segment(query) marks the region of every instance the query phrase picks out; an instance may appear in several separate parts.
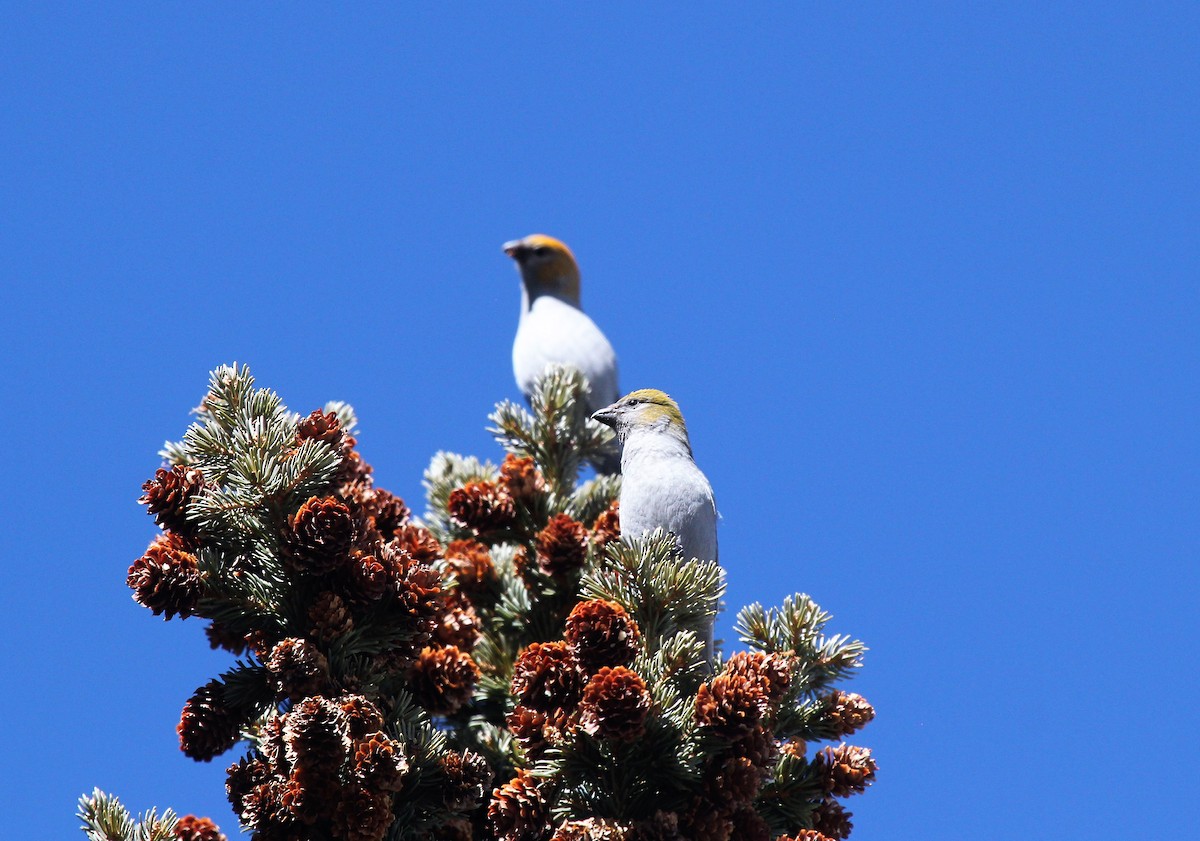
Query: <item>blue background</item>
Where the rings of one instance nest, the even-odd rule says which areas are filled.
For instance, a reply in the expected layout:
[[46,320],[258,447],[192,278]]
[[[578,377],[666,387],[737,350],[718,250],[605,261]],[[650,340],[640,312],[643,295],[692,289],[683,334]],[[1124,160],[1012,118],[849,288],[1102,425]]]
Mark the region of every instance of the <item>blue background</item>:
[[679,399],[723,515],[719,540],[730,581],[724,636],[739,605],[805,590],[836,615],[830,629],[860,637],[872,647],[855,687],[878,707],[878,720],[855,740],[874,748],[882,770],[872,790],[850,801],[858,839],[1185,837],[1197,825],[1197,455],[1200,16],[1194,3],[801,5],[615,4],[589,8],[356,5],[352,13],[317,4],[6,4],[0,7],[0,272],[4,286],[2,709],[5,755],[0,834],[7,838],[73,837],[75,797],[98,784],[139,810],[155,804],[210,815],[235,835],[223,788],[225,761],[197,765],[178,753],[174,726],[185,697],[229,662],[208,650],[198,621],[161,623],[130,600],[124,572],[155,532],[136,499],[164,438],[179,438],[217,363],[246,362],[297,411],[344,398],[361,413],[361,448],[382,484],[420,506],[420,473],[438,448],[499,457],[483,426],[492,403],[515,394],[509,358],[519,287],[500,242],[538,230],[566,239],[584,267],[584,305],[618,348],[624,387],[661,387]]

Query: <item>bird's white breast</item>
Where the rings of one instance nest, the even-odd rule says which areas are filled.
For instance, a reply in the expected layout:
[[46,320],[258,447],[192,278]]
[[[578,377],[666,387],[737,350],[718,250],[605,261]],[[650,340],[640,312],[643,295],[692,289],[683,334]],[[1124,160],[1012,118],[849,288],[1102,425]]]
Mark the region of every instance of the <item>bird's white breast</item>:
[[589,412],[605,406],[618,399],[616,358],[611,344],[591,319],[575,306],[548,295],[540,295],[523,311],[513,346],[513,369],[518,386],[526,396],[531,393],[536,379],[548,365],[555,363],[573,365],[587,378],[591,389]]
[[660,527],[675,533],[679,540],[685,559],[717,560],[716,511],[711,485],[689,456],[638,449],[637,442],[627,440],[622,462],[622,488],[620,494],[620,518],[622,535],[637,536]]

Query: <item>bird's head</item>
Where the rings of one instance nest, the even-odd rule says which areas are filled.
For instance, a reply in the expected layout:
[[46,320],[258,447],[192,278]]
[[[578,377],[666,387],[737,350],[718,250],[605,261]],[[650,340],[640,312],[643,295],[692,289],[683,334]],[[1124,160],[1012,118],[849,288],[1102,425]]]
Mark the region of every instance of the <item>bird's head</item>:
[[503,245],[503,251],[516,262],[531,299],[540,294],[556,295],[578,306],[580,302],[580,272],[574,256],[565,243],[543,234],[532,234],[521,239],[509,241]]
[[664,392],[654,389],[639,389],[628,394],[609,406],[599,410],[591,415],[593,419],[614,429],[620,440],[624,441],[631,433],[642,431],[667,434],[684,442],[690,451],[686,426],[677,403]]

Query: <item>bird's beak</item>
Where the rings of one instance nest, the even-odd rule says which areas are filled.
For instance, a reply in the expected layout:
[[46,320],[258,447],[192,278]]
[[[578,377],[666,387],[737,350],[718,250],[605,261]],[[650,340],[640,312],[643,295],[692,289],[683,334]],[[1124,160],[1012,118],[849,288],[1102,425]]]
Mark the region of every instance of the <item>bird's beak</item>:
[[617,405],[615,403],[607,407],[598,410],[591,415],[592,419],[604,425],[611,427],[615,427],[618,412]]
[[511,258],[518,259],[521,253],[524,249],[524,243],[520,240],[513,240],[504,243],[502,247],[503,252]]

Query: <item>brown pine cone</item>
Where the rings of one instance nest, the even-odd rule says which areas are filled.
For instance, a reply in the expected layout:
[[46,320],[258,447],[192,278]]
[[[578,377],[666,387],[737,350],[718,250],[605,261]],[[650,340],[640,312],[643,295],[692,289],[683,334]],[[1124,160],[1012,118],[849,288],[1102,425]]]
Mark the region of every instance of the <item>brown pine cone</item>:
[[308,696],[322,693],[327,689],[330,677],[328,659],[310,640],[299,638],[286,638],[275,645],[265,663],[267,670],[275,678],[278,700],[289,699],[295,702]]
[[227,776],[226,787],[228,799],[235,813],[242,814],[244,799],[258,786],[264,784],[269,780],[271,775],[266,763],[261,759],[250,756],[245,756],[227,768]]
[[766,774],[765,770],[755,766],[748,758],[735,756],[713,757],[704,777],[704,790],[707,797],[714,803],[725,809],[732,809],[751,804],[757,795]]
[[813,760],[812,773],[822,781],[824,790],[835,797],[845,797],[862,792],[874,781],[877,767],[869,749],[840,743],[837,747],[826,747]]
[[238,656],[242,655],[247,649],[246,635],[230,631],[215,621],[205,628],[205,633],[211,649],[215,650],[219,648]]
[[185,550],[185,542],[177,534],[164,534],[155,538],[144,555],[133,562],[128,571],[127,584],[134,592],[133,599],[151,610],[156,615],[164,614],[167,620],[176,615],[185,618],[192,615],[197,607],[204,588],[196,556]]
[[208,761],[232,747],[240,737],[241,716],[226,706],[224,688],[220,681],[215,679],[196,690],[183,708],[177,729],[181,751],[191,758],[202,761]]
[[138,502],[147,506],[148,513],[154,515],[156,521],[161,527],[191,537],[195,531],[195,524],[187,518],[187,506],[204,487],[202,471],[177,464],[169,469],[163,468],[157,469],[153,478],[145,482],[142,487],[143,493]]
[[344,719],[349,738],[357,740],[364,738],[367,734],[380,730],[383,725],[383,718],[377,707],[361,695],[343,695],[336,700]]
[[874,719],[876,710],[861,695],[835,690],[824,699],[825,707],[824,721],[833,726],[839,736],[851,735]]
[[435,648],[426,648],[421,652],[413,666],[410,675],[410,688],[418,702],[433,714],[445,715],[453,713],[470,700],[480,675],[479,669],[471,657],[455,646]]
[[627,825],[604,819],[592,817],[576,821],[566,821],[559,825],[550,841],[624,841],[631,838],[633,833],[631,827]]
[[386,792],[374,791],[358,786],[352,786],[343,791],[342,797],[338,802],[333,815],[332,828],[333,834],[344,841],[382,841],[393,820],[392,796]]
[[348,758],[350,743],[342,710],[337,703],[319,696],[311,696],[297,703],[283,718],[283,738],[294,771],[313,779],[337,779]]
[[301,444],[308,440],[320,441],[337,449],[341,445],[344,434],[339,420],[335,412],[324,413],[320,410],[314,410],[309,416],[301,420],[297,426],[296,443]]
[[349,552],[359,533],[359,525],[346,504],[335,497],[313,497],[303,504],[289,519],[290,531],[285,535],[284,548],[285,558],[296,571],[318,574],[332,572],[347,562]]
[[353,763],[354,775],[364,787],[375,790],[390,792],[397,792],[401,790],[409,765],[400,746],[381,731],[376,731],[356,742]]
[[472,811],[484,803],[488,789],[492,781],[493,774],[483,757],[468,750],[460,752],[451,752],[442,757],[440,764],[444,775],[442,789],[445,806],[456,813]]
[[622,666],[601,668],[591,679],[585,687],[580,705],[580,728],[594,737],[622,741],[631,741],[641,735],[652,704],[652,700],[644,681],[638,674]]
[[563,641],[546,643],[532,643],[518,658],[514,664],[511,688],[520,703],[537,710],[550,711],[557,708],[570,709],[578,703],[582,689],[582,672]]
[[619,502],[615,499],[609,507],[599,514],[593,522],[590,531],[590,540],[598,553],[602,553],[608,544],[619,540],[621,536],[619,514]]
[[850,837],[853,827],[851,820],[852,814],[839,803],[831,798],[826,798],[813,812],[810,818],[812,828],[821,834],[836,841]]
[[497,576],[489,551],[485,545],[475,540],[457,540],[450,543],[445,550],[445,557],[449,571],[454,577],[460,589],[469,595],[475,594],[492,588],[495,584]]
[[586,559],[588,535],[584,526],[565,514],[558,514],[551,518],[547,526],[538,533],[535,542],[538,568],[550,576],[560,576],[576,571],[582,567]]
[[303,827],[285,805],[283,799],[287,791],[285,781],[272,777],[266,782],[257,786],[245,796],[239,817],[243,825],[253,831],[253,837],[265,841],[303,841],[307,836],[303,831]]
[[413,524],[407,524],[396,528],[392,545],[406,553],[415,560],[421,563],[431,563],[443,557],[443,550],[441,546],[429,531],[423,527]]
[[514,501],[507,489],[488,482],[472,482],[451,492],[447,502],[447,510],[453,520],[460,525],[482,535],[508,530],[516,524],[516,510]]
[[636,824],[630,841],[681,841],[682,837],[679,831],[679,816],[672,812],[665,812],[660,810],[652,817]]
[[494,791],[488,809],[488,824],[493,836],[501,841],[541,841],[548,836],[549,809],[537,786],[537,780],[526,770],[519,770],[516,777]]
[[732,813],[731,818],[733,826],[732,837],[738,841],[772,841],[772,833],[766,821],[750,806],[745,806]]
[[311,624],[310,634],[321,643],[327,645],[334,640],[344,636],[352,630],[354,626],[352,615],[344,600],[335,593],[327,591],[318,595],[308,609],[308,617]]
[[500,469],[501,481],[515,500],[526,502],[544,493],[546,487],[543,477],[537,469],[532,458],[523,458],[510,453],[506,457]]
[[473,606],[456,588],[446,594],[446,608],[435,634],[435,639],[443,645],[456,646],[465,651],[473,650],[481,635],[479,618]]
[[636,621],[617,603],[599,599],[579,602],[572,610],[566,621],[565,639],[574,657],[589,674],[604,666],[625,666],[632,662],[638,650],[640,632]]
[[700,687],[695,700],[695,720],[700,727],[709,728],[716,734],[729,739],[734,739],[753,730],[768,712],[769,704],[764,681],[751,679],[741,674],[722,673]]
[[730,657],[723,669],[724,674],[738,675],[752,681],[761,681],[765,695],[771,704],[777,704],[783,697],[790,683],[791,669],[789,658],[778,654],[765,654],[761,652],[738,652]]
[[194,815],[186,815],[179,818],[174,831],[175,836],[178,841],[228,841],[226,837],[212,820],[206,817],[198,817]]

